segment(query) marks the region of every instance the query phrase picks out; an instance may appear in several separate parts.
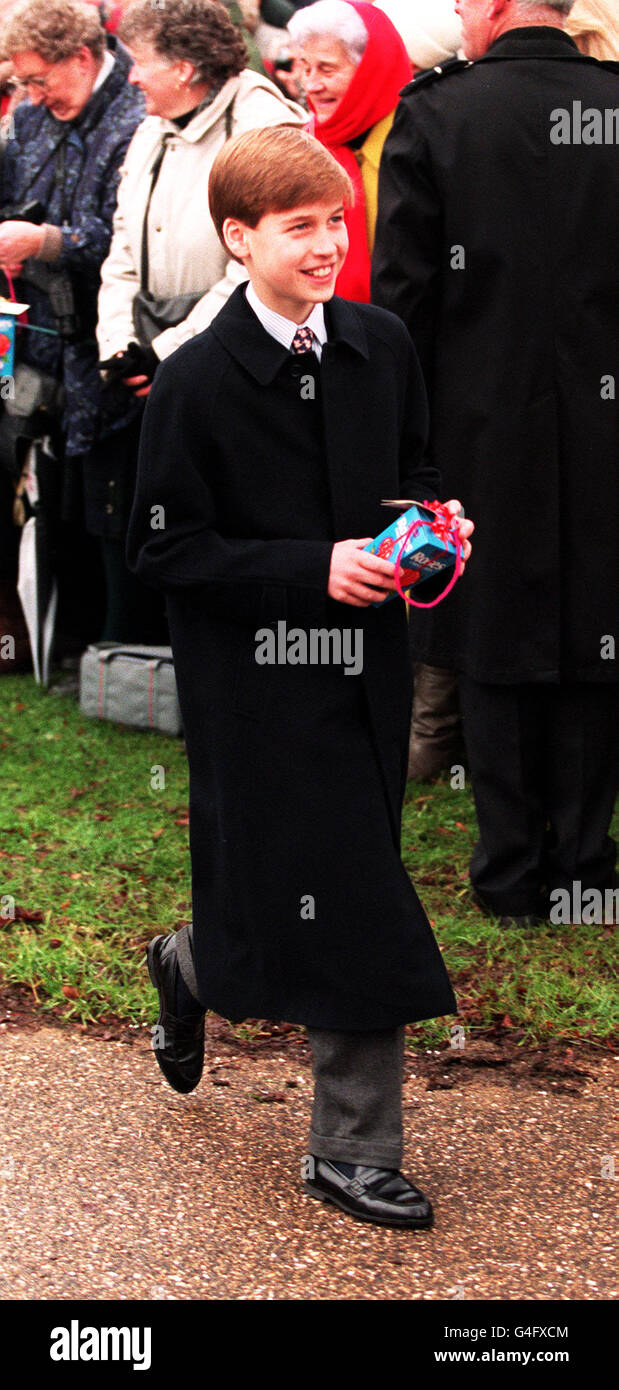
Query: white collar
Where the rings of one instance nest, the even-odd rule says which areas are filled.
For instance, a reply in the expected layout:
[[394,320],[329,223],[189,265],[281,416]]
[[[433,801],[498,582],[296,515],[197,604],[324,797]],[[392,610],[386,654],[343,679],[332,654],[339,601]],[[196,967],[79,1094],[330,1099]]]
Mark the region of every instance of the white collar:
[[299,327],[310,327],[317,341],[317,355],[320,359],[322,347],[328,339],[324,315],[324,307],[322,303],[315,304],[303,325],[297,324],[267,307],[259,298],[251,282],[246,286],[246,299],[267,332],[291,351],[293,339]]
[[93,88],[93,93],[99,89],[107,78],[115,64],[115,60],[113,55],[107,48],[102,61],[102,65],[100,69]]

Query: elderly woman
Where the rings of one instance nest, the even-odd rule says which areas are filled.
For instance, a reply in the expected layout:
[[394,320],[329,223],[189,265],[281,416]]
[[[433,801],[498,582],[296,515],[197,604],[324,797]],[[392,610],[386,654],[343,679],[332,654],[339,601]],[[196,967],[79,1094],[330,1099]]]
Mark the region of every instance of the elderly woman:
[[[247,69],[244,40],[223,6],[213,0],[167,0],[163,8],[154,8],[150,0],[136,0],[125,12],[118,31],[132,58],[129,80],[143,92],[148,116],[133,138],[124,166],[110,252],[102,271],[98,331],[100,356],[112,380],[123,382],[127,396],[145,397],[159,363],[183,343],[207,327],[237,284],[246,278],[243,268],[224,253],[208,210],[208,177],[217,152],[232,134],[255,127],[305,123],[305,112],[282,95],[268,78]],[[109,609],[118,627],[125,609],[125,595],[134,579],[124,564],[124,542],[135,482],[137,443],[135,427],[122,432],[113,451],[103,446],[90,457],[86,475],[87,526],[101,540],[108,582]]]
[[345,213],[351,247],[335,287],[339,295],[366,303],[370,297],[370,260],[373,247],[378,195],[378,173],[383,144],[391,127],[400,89],[411,79],[412,69],[403,41],[386,14],[361,0],[321,0],[297,12],[287,26],[297,60],[300,77],[313,118],[310,127],[316,138],[327,147],[349,173],[355,189],[355,205]]
[[[6,115],[13,106],[17,104],[14,100],[13,86],[14,78],[12,60],[0,58],[0,119]],[[0,25],[4,28],[9,10],[15,5],[15,0],[0,0]],[[0,142],[2,139],[2,130],[0,126]]]
[[[15,286],[17,298],[28,303],[31,331],[19,332],[15,389],[27,383],[28,405],[23,394],[21,407],[30,411],[29,421],[6,415],[0,423],[3,463],[12,469],[16,463],[16,433],[54,435],[58,463],[53,475],[63,477],[65,498],[72,491],[71,517],[80,522],[64,532],[58,518],[59,498],[50,501],[59,562],[59,626],[76,645],[99,636],[100,613],[95,614],[94,587],[101,599],[100,565],[84,532],[80,497],[72,488],[80,475],[82,458],[98,439],[109,435],[135,412],[134,403],[120,392],[102,395],[95,335],[100,269],[109,249],[120,167],[131,138],[144,113],[140,93],[127,83],[129,64],[125,51],[103,31],[97,9],[78,0],[29,0],[4,12],[0,51],[27,94],[12,115],[11,137],[6,141],[0,179],[0,269],[20,278]],[[35,409],[43,394],[48,402],[45,414]],[[7,293],[7,281],[0,275],[1,293]]]

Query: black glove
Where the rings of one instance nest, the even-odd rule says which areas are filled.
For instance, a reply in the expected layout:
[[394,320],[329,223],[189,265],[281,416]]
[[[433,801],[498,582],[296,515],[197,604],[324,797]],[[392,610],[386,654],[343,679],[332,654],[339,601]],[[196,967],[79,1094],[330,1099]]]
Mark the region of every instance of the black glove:
[[[125,350],[104,361],[100,361],[99,366],[100,371],[105,373],[104,384],[122,382],[126,378],[137,376],[146,376],[148,381],[153,381],[157,369],[160,364],[160,360],[152,347],[146,347],[132,341]],[[143,387],[127,388],[132,391],[144,388]]]

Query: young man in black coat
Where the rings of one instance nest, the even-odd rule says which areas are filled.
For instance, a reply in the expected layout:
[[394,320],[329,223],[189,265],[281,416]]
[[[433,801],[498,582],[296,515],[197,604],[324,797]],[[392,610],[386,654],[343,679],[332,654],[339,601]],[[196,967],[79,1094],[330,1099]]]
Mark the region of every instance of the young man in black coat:
[[615,847],[608,833],[617,783],[617,410],[617,228],[619,224],[619,65],[585,58],[561,27],[571,0],[534,5],[520,0],[459,0],[466,59],[422,76],[405,89],[382,155],[372,300],[400,315],[415,340],[428,389],[431,417],[430,453],[448,491],[459,495],[476,522],[475,564],[450,605],[412,618],[418,658],[457,671],[480,834],[470,871],[478,897],[508,925],[525,926],[531,917],[562,921],[567,899],[578,921],[581,892],[604,896],[614,883]]
[[[389,313],[333,298],[334,283],[348,247],[343,208],[352,196],[347,175],[322,147],[303,132],[282,127],[248,133],[225,145],[212,170],[210,207],[224,245],[247,267],[252,285],[239,287],[207,330],[170,357],[157,374],[145,416],[127,557],[144,579],[165,589],[189,761],[194,942],[183,932],[150,943],[149,967],[160,996],[163,1045],[157,1055],[164,1074],[176,1090],[191,1091],[202,1073],[204,1008],[231,1018],[266,1017],[305,1024],[312,1044],[316,1088],[305,1174],[309,1191],[362,1219],[414,1228],[431,1224],[431,1204],[401,1174],[401,1080],[405,1022],[451,1012],[456,1004],[436,942],[399,856],[399,839],[410,705],[406,614],[400,601],[375,608],[394,591],[394,566],[362,548],[386,523],[381,497],[435,497],[439,478],[423,462],[427,407],[418,363],[406,329]],[[460,522],[466,557],[473,523]]]

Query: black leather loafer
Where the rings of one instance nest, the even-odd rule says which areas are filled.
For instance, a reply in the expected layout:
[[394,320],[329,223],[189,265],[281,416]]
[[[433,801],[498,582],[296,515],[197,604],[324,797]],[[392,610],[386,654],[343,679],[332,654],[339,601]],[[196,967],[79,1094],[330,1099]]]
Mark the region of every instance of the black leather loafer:
[[305,1180],[305,1189],[311,1196],[333,1204],[358,1219],[392,1227],[422,1229],[432,1226],[433,1216],[431,1204],[425,1196],[396,1170],[389,1170],[355,1164],[353,1176],[347,1177],[332,1163],[320,1157],[312,1157],[313,1174]]
[[175,933],[166,936],[160,935],[153,939],[147,949],[147,964],[151,980],[159,995],[160,1012],[153,1035],[153,1048],[158,1065],[170,1086],[178,1092],[185,1094],[193,1090],[201,1079],[204,1060],[204,1027],[205,1013],[197,1003],[196,1011],[178,1018],[175,1013],[178,964],[175,940]]

